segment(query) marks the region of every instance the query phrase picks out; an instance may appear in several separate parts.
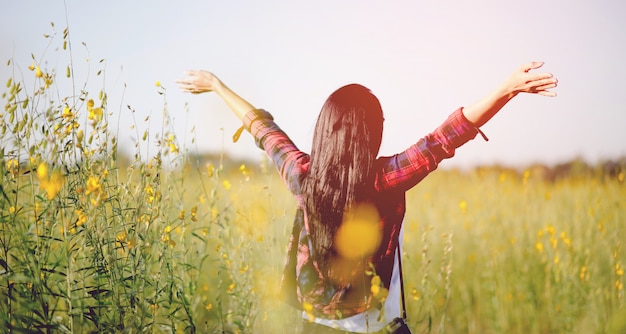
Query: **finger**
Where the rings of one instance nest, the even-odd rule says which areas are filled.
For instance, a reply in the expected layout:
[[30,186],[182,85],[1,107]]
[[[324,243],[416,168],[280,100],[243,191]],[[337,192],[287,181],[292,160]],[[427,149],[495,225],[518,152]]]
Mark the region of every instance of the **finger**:
[[548,91],[540,91],[542,92],[538,92],[537,94],[548,97],[555,97],[558,95],[554,92]]
[[538,86],[533,89],[536,91],[546,91],[550,89],[556,88],[557,85],[555,84],[547,84],[549,85]]
[[553,78],[553,77],[552,73],[544,72],[540,73],[537,73],[529,74],[532,79],[535,80],[539,80]]
[[180,90],[186,92],[193,92],[197,89],[193,85],[184,83],[185,84],[180,84],[179,87]]
[[527,73],[529,74],[525,74],[524,79],[525,77],[525,83],[529,85],[541,85],[556,82],[557,79],[553,77],[554,76],[550,73],[532,73],[534,74]]
[[528,72],[531,70],[539,68],[543,66],[544,62],[540,62],[534,61],[535,62],[530,62],[526,64],[522,65],[522,69],[524,72]]
[[556,78],[548,77],[547,78],[543,78],[535,80],[528,81],[528,84],[535,86],[543,86],[547,85],[556,84],[558,83],[558,80]]
[[185,81],[177,81],[177,84],[178,82],[180,88],[183,89],[187,89],[192,87],[192,86],[189,82]]

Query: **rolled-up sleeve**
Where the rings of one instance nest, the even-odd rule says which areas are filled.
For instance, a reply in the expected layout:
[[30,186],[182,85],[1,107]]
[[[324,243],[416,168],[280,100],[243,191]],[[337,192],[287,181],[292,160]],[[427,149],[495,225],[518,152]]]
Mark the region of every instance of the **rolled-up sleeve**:
[[302,178],[308,169],[309,155],[299,150],[293,142],[279,126],[275,123],[271,114],[265,110],[257,109],[249,112],[244,115],[243,124],[254,137],[256,145],[265,151],[276,167],[283,181],[292,193],[296,195],[300,194],[300,187]]
[[380,191],[396,189],[405,191],[413,187],[431,172],[435,170],[442,160],[453,157],[457,148],[476,137],[479,131],[463,114],[463,109],[459,108],[448,117],[445,122],[434,131],[420,140],[403,152],[390,157],[380,159],[379,171],[376,180],[376,188]]

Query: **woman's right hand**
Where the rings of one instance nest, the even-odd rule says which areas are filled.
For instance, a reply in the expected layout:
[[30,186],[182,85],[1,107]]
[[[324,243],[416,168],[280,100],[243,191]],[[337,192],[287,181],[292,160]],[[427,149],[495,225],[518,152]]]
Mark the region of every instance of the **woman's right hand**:
[[466,118],[477,127],[480,127],[492,118],[503,106],[520,93],[525,93],[536,94],[551,97],[557,96],[551,89],[557,87],[558,81],[551,73],[530,72],[543,66],[544,62],[530,62],[520,66],[494,91],[480,100],[464,108],[463,112]]
[[540,73],[530,72],[543,66],[544,62],[530,62],[519,67],[511,74],[503,84],[503,88],[511,94],[516,95],[519,93],[525,93],[536,94],[551,97],[557,96],[555,92],[549,90],[557,86],[558,81],[551,73],[541,72]]
[[198,94],[206,92],[216,91],[223,86],[222,82],[212,73],[207,71],[201,70],[192,70],[184,72],[187,76],[183,79],[175,80],[179,87],[183,92],[188,92],[194,94]]

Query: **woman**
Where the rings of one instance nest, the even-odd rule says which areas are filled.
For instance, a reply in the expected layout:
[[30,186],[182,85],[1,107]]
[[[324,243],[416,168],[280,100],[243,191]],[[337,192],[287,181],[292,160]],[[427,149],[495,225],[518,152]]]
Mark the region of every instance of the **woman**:
[[472,105],[458,109],[439,127],[403,152],[390,157],[377,157],[381,142],[384,117],[379,101],[366,87],[354,84],[341,87],[329,96],[321,110],[315,128],[311,154],[299,150],[266,111],[257,109],[226,86],[212,73],[204,71],[189,71],[186,78],[177,81],[182,91],[196,94],[213,91],[225,102],[254,137],[258,146],[266,151],[297,200],[298,206],[282,282],[285,300],[303,311],[304,333],[353,332],[380,332],[391,320],[400,316],[400,284],[397,251],[405,208],[405,193],[436,168],[441,160],[452,157],[456,149],[480,133],[479,128],[493,117],[507,102],[520,93],[557,96],[549,90],[557,86],[557,80],[549,73],[530,73],[543,65],[542,61],[521,65],[493,92]]

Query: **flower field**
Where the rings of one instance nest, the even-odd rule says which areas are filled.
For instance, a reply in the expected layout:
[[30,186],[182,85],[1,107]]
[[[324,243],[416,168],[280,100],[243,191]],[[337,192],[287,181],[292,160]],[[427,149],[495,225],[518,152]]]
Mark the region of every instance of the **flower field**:
[[[296,204],[269,162],[234,164],[223,156],[201,157],[188,148],[180,147],[164,105],[165,121],[159,134],[137,129],[136,153],[130,159],[119,152],[114,123],[116,110],[110,109],[105,89],[87,90],[105,74],[101,69],[88,83],[58,84],[75,80],[67,29],[47,36],[68,65],[64,73],[35,57],[24,69],[13,59],[6,63],[0,120],[0,327],[9,333],[149,332],[154,333],[292,333],[301,326],[301,314],[278,300],[278,288]],[[409,323],[415,333],[625,333],[626,329],[626,304],[624,297],[626,257],[626,171],[623,165],[612,174],[599,169],[572,170],[552,178],[546,168],[532,167],[518,170],[498,167],[479,168],[469,171],[441,170],[434,173],[407,194],[403,261]],[[158,82],[155,97],[166,99],[166,89]],[[140,150],[147,141],[159,148],[148,154]],[[124,111],[133,118],[132,107]]]

